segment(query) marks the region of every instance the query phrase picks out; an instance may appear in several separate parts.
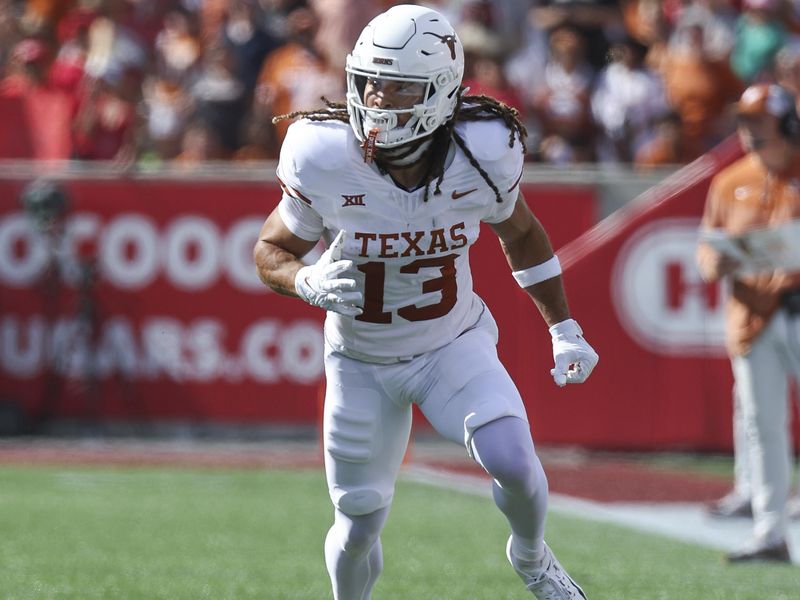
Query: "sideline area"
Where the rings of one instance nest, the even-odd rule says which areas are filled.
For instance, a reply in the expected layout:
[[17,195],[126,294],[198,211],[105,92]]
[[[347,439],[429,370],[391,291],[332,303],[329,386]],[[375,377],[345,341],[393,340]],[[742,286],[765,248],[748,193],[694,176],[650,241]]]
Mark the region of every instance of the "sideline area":
[[[551,492],[549,506],[553,512],[601,522],[611,523],[643,532],[699,545],[725,552],[736,550],[747,541],[752,528],[752,520],[744,518],[728,519],[713,519],[705,514],[702,502],[602,502]],[[403,476],[408,480],[433,486],[458,490],[465,493],[491,497],[491,490],[483,476],[457,472],[420,465],[408,465]],[[800,564],[798,553],[800,546],[800,522],[793,522],[790,527],[789,545],[793,552],[793,564]]]
[[[752,525],[751,519],[713,519],[704,514],[703,505],[727,492],[729,479],[718,474],[705,474],[696,470],[667,469],[650,466],[623,453],[610,455],[574,449],[539,448],[539,453],[548,475],[551,489],[550,508],[557,513],[621,526],[722,551],[732,551],[747,541]],[[0,438],[0,465],[159,467],[238,469],[322,469],[322,454],[317,439],[241,441],[60,438]],[[401,476],[409,481],[486,497],[492,495],[488,476],[464,454],[463,448],[440,440],[434,441],[422,439],[413,443],[409,449]],[[790,546],[795,564],[800,564],[800,520],[790,526]]]

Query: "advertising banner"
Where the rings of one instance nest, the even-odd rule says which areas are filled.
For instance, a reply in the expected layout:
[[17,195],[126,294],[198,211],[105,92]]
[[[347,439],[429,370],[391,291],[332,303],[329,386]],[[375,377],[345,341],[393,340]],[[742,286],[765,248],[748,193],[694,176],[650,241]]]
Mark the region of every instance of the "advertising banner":
[[[316,422],[322,372],[322,312],[297,300],[276,295],[257,280],[251,254],[262,222],[281,197],[277,182],[201,182],[86,178],[60,181],[67,202],[65,214],[49,225],[20,202],[28,180],[0,180],[0,401],[17,403],[36,422],[61,417],[142,421],[176,420],[193,423],[289,424]],[[515,286],[495,236],[487,229],[473,252],[472,262],[478,289],[514,340],[515,312],[536,313],[532,305]],[[550,231],[555,246],[575,239],[596,221],[593,188],[536,186],[524,187],[528,200]],[[510,360],[515,354],[501,350]]]
[[[737,141],[732,138],[712,152],[673,175],[634,202],[597,225],[559,252],[572,310],[601,359],[588,383],[555,390],[540,367],[520,374],[521,387],[530,393],[529,412],[535,415],[533,430],[539,443],[572,443],[609,449],[688,449],[729,450],[732,446],[732,373],[724,347],[723,313],[725,286],[703,282],[695,262],[700,220],[709,184],[714,175],[742,154]],[[529,352],[529,362],[540,361],[535,349],[520,346],[518,353]],[[535,348],[548,349],[543,340]]]

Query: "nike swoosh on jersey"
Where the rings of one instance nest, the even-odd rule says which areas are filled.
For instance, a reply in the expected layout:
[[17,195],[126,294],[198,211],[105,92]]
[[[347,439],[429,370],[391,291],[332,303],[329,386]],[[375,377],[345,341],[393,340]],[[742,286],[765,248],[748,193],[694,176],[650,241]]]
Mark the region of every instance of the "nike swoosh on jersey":
[[477,187],[472,189],[464,192],[458,192],[454,190],[452,193],[451,198],[455,200],[458,199],[475,191],[477,191]]

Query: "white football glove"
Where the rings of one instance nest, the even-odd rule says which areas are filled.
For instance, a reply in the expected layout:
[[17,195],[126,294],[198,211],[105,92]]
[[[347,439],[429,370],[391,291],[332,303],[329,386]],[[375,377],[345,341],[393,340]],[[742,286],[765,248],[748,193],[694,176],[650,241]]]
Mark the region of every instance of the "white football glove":
[[301,268],[297,273],[295,279],[295,288],[298,296],[310,304],[331,311],[350,316],[360,315],[363,311],[359,305],[363,299],[363,293],[357,289],[357,282],[354,278],[338,277],[343,273],[354,268],[353,260],[341,260],[341,251],[345,232],[341,230],[331,244],[315,263]]
[[551,373],[556,384],[562,387],[568,383],[583,383],[589,376],[599,360],[599,356],[589,344],[584,340],[582,330],[575,320],[568,319],[549,327],[552,339],[553,354],[555,366]]

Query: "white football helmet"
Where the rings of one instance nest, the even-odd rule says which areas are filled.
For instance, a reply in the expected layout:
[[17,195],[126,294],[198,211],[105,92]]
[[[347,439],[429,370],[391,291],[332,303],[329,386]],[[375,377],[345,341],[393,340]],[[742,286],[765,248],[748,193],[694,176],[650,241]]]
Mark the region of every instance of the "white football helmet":
[[[351,125],[357,138],[363,142],[372,130],[376,130],[375,145],[380,148],[395,147],[429,135],[453,115],[464,71],[464,55],[462,45],[450,23],[436,11],[417,5],[398,5],[377,16],[363,30],[346,62],[347,84],[347,105]],[[424,90],[419,101],[411,106],[399,108],[368,108],[364,102],[364,92],[367,81],[372,79],[398,81],[408,84],[418,83]],[[400,126],[398,118],[402,115],[410,115],[408,121]]]

